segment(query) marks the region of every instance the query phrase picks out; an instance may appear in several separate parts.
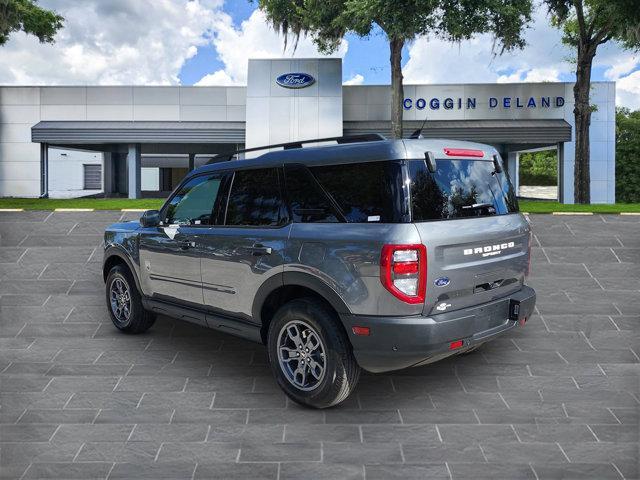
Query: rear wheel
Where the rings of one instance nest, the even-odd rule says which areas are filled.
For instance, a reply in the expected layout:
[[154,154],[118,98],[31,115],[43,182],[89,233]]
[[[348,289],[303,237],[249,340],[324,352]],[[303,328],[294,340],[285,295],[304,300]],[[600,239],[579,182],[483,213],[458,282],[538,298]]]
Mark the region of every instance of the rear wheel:
[[155,314],[144,309],[142,302],[141,296],[137,289],[131,273],[127,268],[121,265],[116,265],[109,272],[106,282],[106,295],[107,305],[113,324],[120,330],[127,333],[141,333],[149,329],[155,321]]
[[353,355],[350,344],[335,314],[317,300],[310,298],[291,300],[277,311],[270,325],[267,343],[271,367],[277,382],[289,397],[297,403],[316,408],[327,408],[338,404],[346,399],[356,386],[360,373],[360,369]]

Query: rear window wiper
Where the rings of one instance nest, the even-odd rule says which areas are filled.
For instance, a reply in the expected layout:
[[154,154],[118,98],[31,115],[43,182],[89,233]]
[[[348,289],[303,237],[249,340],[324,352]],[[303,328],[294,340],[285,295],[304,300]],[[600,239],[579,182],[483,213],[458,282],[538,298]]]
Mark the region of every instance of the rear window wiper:
[[477,203],[475,204],[462,206],[462,209],[475,209],[490,208],[494,208],[494,205],[491,203]]

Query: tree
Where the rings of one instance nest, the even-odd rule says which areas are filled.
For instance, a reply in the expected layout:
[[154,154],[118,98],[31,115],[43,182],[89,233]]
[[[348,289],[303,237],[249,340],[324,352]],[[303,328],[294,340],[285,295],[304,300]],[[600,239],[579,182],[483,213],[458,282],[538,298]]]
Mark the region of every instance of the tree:
[[640,110],[633,112],[626,108],[618,108],[616,114],[616,201],[621,203],[634,202],[640,203]]
[[22,31],[28,34],[36,36],[41,43],[53,43],[55,34],[63,25],[63,17],[52,11],[43,8],[37,5],[36,0],[0,0],[0,46],[6,44],[11,34],[17,31]]
[[563,42],[577,50],[576,65],[576,82],[574,86],[575,150],[574,183],[574,203],[590,203],[590,164],[589,129],[592,110],[589,99],[592,65],[599,46],[610,41],[616,41],[626,48],[637,50],[640,46],[640,6],[637,0],[545,0],[554,24],[563,30]]
[[403,92],[403,76],[401,66],[403,47],[418,36],[431,35],[453,42],[459,42],[480,33],[491,32],[494,36],[494,50],[498,53],[525,46],[521,33],[531,16],[531,0],[258,0],[260,6],[273,26],[285,35],[285,47],[288,34],[293,34],[296,44],[301,34],[309,34],[322,53],[332,53],[346,33],[351,32],[359,36],[369,36],[377,26],[383,31],[389,41],[390,53],[392,96],[392,133],[395,138],[402,138]]

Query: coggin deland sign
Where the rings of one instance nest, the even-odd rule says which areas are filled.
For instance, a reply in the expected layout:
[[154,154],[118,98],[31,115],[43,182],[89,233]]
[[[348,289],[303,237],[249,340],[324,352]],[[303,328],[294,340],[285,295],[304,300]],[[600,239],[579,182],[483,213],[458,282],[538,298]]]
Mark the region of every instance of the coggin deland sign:
[[[489,109],[496,109],[527,108],[531,109],[546,108],[559,108],[565,105],[564,97],[560,96],[553,97],[549,96],[533,97],[514,97],[508,96],[506,97],[488,97],[487,102]],[[413,108],[420,110],[427,108],[434,110],[442,109],[449,110],[476,109],[477,97],[457,98],[440,98],[434,97],[429,99],[419,98],[415,100],[411,98],[404,98],[403,105],[405,110],[409,110]]]
[[[561,96],[531,96],[527,97],[513,96],[496,97],[490,96],[487,100],[488,109],[512,109],[510,108],[523,109],[558,108],[565,106],[565,99]],[[411,98],[405,98],[403,101],[403,106],[405,110],[410,110],[414,108],[420,110],[427,108],[431,110],[450,110],[475,109],[477,104],[477,97],[455,98],[449,97],[443,98],[433,97],[429,99],[419,98],[415,100]],[[305,88],[315,83],[315,78],[307,73],[296,72],[282,74],[276,78],[276,83],[281,87],[294,89]]]

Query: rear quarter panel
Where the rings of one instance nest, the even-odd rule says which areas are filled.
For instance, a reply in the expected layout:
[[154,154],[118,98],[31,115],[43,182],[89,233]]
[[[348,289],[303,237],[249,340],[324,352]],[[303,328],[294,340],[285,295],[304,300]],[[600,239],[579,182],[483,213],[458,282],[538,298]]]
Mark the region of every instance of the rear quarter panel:
[[400,301],[383,287],[380,280],[380,257],[382,246],[386,243],[420,243],[420,237],[414,224],[395,224],[295,223],[292,228],[290,238],[287,244],[287,261],[284,272],[300,272],[317,278],[338,294],[346,304],[352,314],[371,315],[412,315],[421,313],[423,305],[411,305]]

